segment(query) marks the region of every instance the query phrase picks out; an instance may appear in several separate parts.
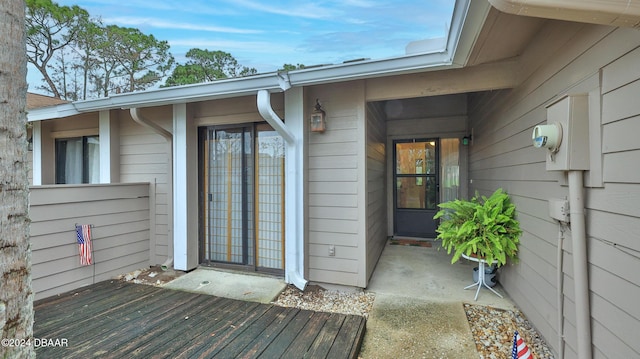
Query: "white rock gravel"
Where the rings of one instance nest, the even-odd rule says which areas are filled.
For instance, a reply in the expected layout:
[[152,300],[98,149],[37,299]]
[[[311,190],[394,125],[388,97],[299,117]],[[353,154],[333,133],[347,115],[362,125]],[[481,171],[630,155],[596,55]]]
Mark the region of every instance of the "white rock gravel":
[[[553,359],[553,354],[544,340],[536,331],[520,311],[504,310],[478,305],[464,304],[464,309],[473,335],[476,343],[476,347],[481,359],[492,359],[511,358],[514,331],[517,329],[537,359]],[[308,286],[304,293],[293,286],[288,286],[276,299],[273,304],[286,307],[292,307],[309,310],[357,315],[367,318],[375,300],[375,294],[367,292],[348,292],[328,290],[318,286]]]
[[374,293],[369,293],[361,291],[355,292],[348,292],[332,290],[327,290],[321,287],[312,285],[307,286],[304,292],[289,284],[273,303],[278,306],[289,307],[317,311],[356,315],[363,316],[367,318],[372,308],[375,297]]
[[468,304],[464,304],[466,314],[481,359],[490,359],[511,358],[514,332],[517,330],[524,341],[537,359],[553,359],[553,354],[543,338],[539,335],[526,318],[520,311],[504,310],[490,307]]

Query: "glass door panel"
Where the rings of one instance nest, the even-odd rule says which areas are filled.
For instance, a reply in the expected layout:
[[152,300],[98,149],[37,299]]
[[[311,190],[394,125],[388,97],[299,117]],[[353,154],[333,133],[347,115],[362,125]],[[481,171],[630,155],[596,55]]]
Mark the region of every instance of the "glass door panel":
[[201,129],[200,142],[203,196],[202,209],[202,238],[201,242],[202,258],[205,264],[219,263],[248,266],[258,270],[280,271],[284,270],[284,140],[267,124],[249,124],[241,127],[214,127]]
[[437,209],[439,188],[438,167],[438,139],[427,140],[410,140],[394,141],[394,164],[395,170],[394,175],[395,191],[394,228],[395,234],[402,235],[423,237],[435,235],[435,222],[433,218]]
[[256,152],[256,184],[255,191],[256,197],[255,220],[255,233],[257,253],[257,266],[267,268],[284,270],[284,141],[268,124],[257,125]]
[[205,229],[206,236],[205,255],[208,260],[222,262],[238,264],[253,264],[253,253],[249,236],[248,220],[252,207],[250,201],[252,188],[247,174],[251,168],[251,146],[245,144],[251,140],[251,133],[244,128],[239,129],[209,130],[206,148],[206,168],[205,181],[208,193],[207,197]]

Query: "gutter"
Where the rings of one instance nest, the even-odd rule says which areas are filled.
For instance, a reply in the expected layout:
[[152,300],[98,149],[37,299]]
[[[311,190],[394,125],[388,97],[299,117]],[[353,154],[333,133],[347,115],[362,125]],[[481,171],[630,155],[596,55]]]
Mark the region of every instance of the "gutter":
[[[168,175],[168,188],[170,188],[173,194],[173,135],[167,130],[153,122],[141,116],[139,108],[131,108],[130,111],[131,116],[134,121],[142,126],[152,130],[165,138],[169,146],[169,156],[168,160],[170,177]],[[161,269],[165,271],[173,267],[173,236],[168,236],[167,251],[167,260],[161,265]],[[168,205],[168,217],[171,222],[170,228],[173,228],[172,221],[173,223],[173,206],[170,202]],[[172,198],[172,196],[168,196],[168,198]]]

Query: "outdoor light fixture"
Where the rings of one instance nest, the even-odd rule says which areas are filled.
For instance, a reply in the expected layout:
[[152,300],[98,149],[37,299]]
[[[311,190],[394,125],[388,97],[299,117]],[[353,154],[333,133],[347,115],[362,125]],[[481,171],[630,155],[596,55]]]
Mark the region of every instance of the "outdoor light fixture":
[[311,113],[310,120],[310,127],[312,132],[319,132],[321,133],[325,131],[326,127],[326,123],[325,119],[326,115],[325,111],[322,110],[318,98],[316,100],[315,110]]
[[470,142],[471,138],[471,136],[464,136],[462,139],[462,143],[464,146],[468,146]]

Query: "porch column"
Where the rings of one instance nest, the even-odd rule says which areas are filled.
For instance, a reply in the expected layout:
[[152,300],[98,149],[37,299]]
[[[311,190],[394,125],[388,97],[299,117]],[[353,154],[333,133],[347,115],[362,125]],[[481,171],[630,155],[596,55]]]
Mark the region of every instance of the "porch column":
[[178,270],[190,270],[198,266],[198,223],[197,190],[198,186],[197,175],[197,132],[187,114],[187,104],[175,104],[173,108],[173,231],[168,240],[173,240],[174,268]]
[[41,121],[35,121],[31,122],[32,128],[32,143],[33,147],[32,154],[32,185],[42,185],[42,136]]
[[120,182],[119,169],[119,145],[118,122],[114,117],[113,119],[109,110],[104,110],[99,112],[99,125],[100,157],[100,183],[116,183]]

